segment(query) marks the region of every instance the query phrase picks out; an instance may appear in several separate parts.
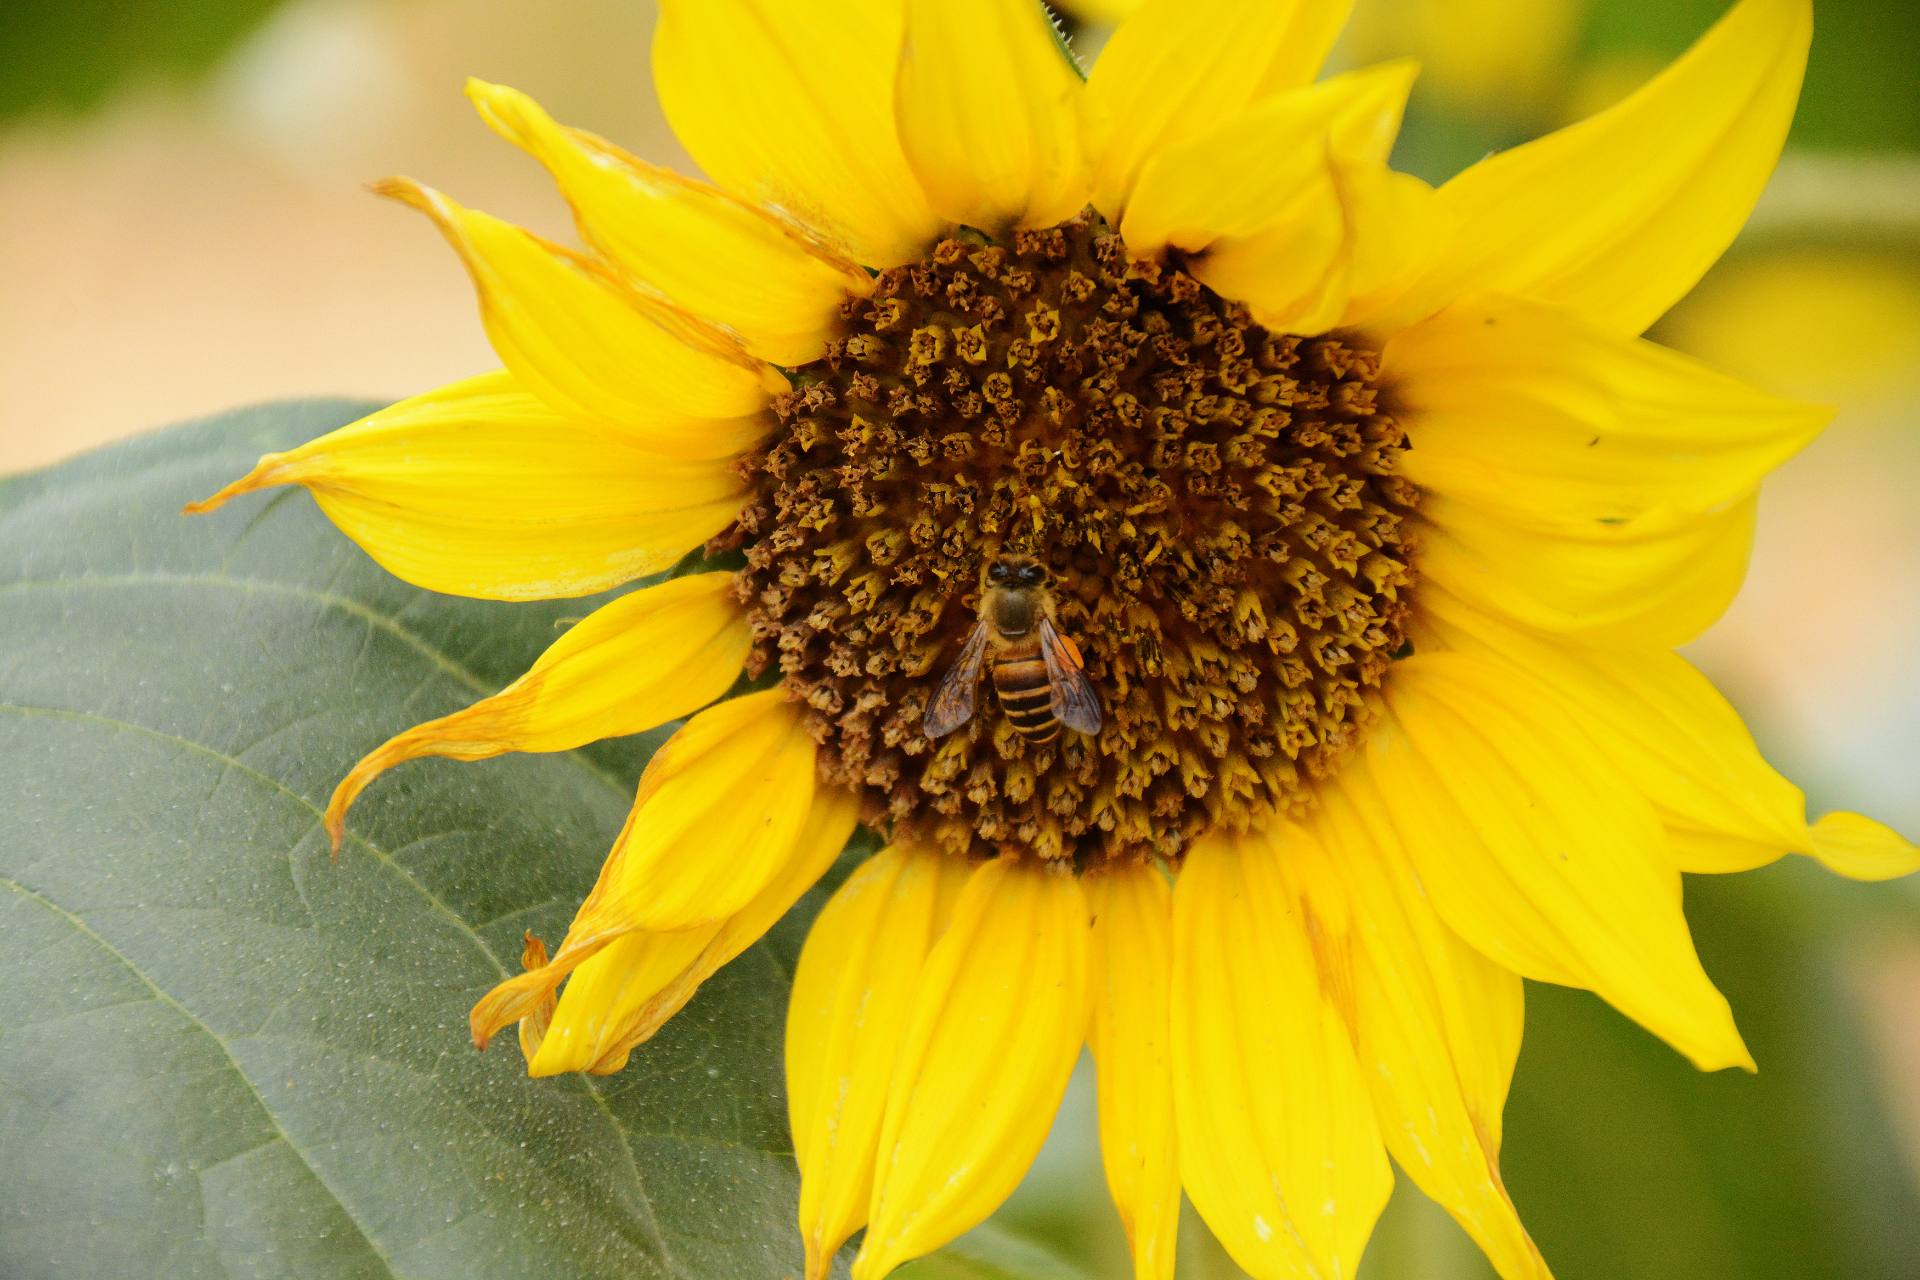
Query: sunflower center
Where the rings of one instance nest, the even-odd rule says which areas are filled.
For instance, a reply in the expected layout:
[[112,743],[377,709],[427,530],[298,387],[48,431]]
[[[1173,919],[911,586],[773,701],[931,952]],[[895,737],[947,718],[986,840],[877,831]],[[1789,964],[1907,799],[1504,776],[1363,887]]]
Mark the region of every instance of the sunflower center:
[[[780,426],[744,464],[754,492],[727,544],[745,549],[739,588],[752,622],[754,675],[771,668],[808,709],[826,779],[860,790],[868,823],[962,853],[1009,849],[1086,864],[1108,858],[1177,857],[1195,835],[1216,824],[1240,829],[1271,809],[1294,813],[1360,737],[1368,698],[1401,646],[1411,571],[1404,523],[1418,493],[1394,472],[1405,437],[1377,393],[1378,354],[1347,337],[1273,334],[1178,268],[1137,261],[1093,213],[1056,228],[1015,234],[1011,244],[949,238],[927,260],[880,274],[871,297],[847,303],[845,335],[774,404]],[[1026,686],[1045,679],[1031,646],[988,645],[970,719],[933,740],[924,731],[928,705],[1008,577],[1039,565],[1035,611],[1077,647],[1099,709],[1097,735],[1066,728]]]

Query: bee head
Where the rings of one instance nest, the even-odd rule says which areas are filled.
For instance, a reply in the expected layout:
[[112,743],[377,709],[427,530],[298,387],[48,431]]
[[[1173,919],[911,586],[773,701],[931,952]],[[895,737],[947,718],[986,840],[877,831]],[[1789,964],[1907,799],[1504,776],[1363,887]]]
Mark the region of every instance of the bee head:
[[1044,584],[1048,576],[1046,569],[1038,563],[1030,560],[1020,560],[1001,558],[990,562],[985,573],[986,584],[993,587],[1035,588]]

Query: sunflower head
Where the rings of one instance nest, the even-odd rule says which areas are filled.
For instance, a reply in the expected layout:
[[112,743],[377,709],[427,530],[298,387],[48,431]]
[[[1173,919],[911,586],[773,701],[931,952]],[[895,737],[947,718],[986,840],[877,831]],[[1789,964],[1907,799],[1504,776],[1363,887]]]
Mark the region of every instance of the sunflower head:
[[502,369],[410,400],[261,465],[195,511],[269,484],[296,483],[394,573],[431,589],[506,600],[586,594],[680,568],[593,611],[499,695],[397,734],[350,771],[327,814],[335,838],[358,792],[403,760],[561,750],[686,719],[640,777],[633,811],[557,950],[528,939],[524,967],[471,1011],[478,1044],[517,1022],[533,1074],[617,1070],[711,975],[778,921],[867,825],[879,839],[825,904],[795,971],[786,1052],[806,1276],[816,1280],[863,1228],[855,1280],[874,1280],[983,1220],[1032,1160],[1083,1043],[1098,1063],[1103,1161],[1142,1280],[1170,1278],[1182,1189],[1236,1260],[1256,1277],[1349,1277],[1399,1167],[1462,1222],[1506,1280],[1548,1276],[1498,1177],[1501,1110],[1519,1042],[1523,977],[1591,989],[1707,1068],[1753,1064],[1687,933],[1679,873],[1738,871],[1798,852],[1862,878],[1914,870],[1920,850],[1858,814],[1808,820],[1802,795],[1764,763],[1733,711],[1673,650],[1713,621],[1741,580],[1759,481],[1820,430],[1825,414],[1745,387],[1638,337],[1726,248],[1766,180],[1790,121],[1811,28],[1807,0],[1742,0],[1676,65],[1600,117],[1483,161],[1436,190],[1387,166],[1413,69],[1398,63],[1313,81],[1348,6],[1307,0],[1144,0],[1085,77],[1032,0],[665,0],[653,65],[666,113],[711,184],[661,171],[493,84],[470,88],[485,119],[547,167],[576,211],[584,250],[553,245],[409,181],[381,187],[429,215],[469,268]]

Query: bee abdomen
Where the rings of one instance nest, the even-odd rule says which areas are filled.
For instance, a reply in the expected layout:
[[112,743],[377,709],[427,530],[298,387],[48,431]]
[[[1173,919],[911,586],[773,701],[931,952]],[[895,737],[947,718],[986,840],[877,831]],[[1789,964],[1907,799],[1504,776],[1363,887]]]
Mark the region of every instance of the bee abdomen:
[[1027,738],[1043,743],[1051,740],[1059,733],[1059,723],[1051,708],[1051,687],[1044,661],[1035,657],[998,662],[992,667],[992,678],[1000,705],[1015,730]]

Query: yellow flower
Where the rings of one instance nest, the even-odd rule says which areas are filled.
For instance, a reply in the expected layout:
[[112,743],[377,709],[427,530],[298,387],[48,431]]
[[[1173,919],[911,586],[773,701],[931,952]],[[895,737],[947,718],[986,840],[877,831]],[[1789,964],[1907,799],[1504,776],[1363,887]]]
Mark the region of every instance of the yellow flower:
[[[874,1280],[987,1218],[1029,1165],[1084,1041],[1098,1064],[1103,1159],[1142,1277],[1171,1277],[1180,1190],[1254,1276],[1350,1276],[1390,1188],[1389,1159],[1462,1222],[1506,1278],[1548,1274],[1497,1174],[1503,1103],[1520,1038],[1522,977],[1590,988],[1707,1069],[1753,1064],[1687,933],[1680,873],[1739,871],[1799,852],[1860,878],[1914,870],[1920,850],[1862,816],[1807,814],[1706,680],[1670,651],[1708,626],[1740,585],[1759,481],[1819,431],[1825,412],[1770,397],[1638,338],[1728,246],[1773,166],[1794,108],[1811,27],[1808,0],[1742,0],[1690,53],[1627,100],[1580,125],[1484,161],[1436,190],[1386,167],[1413,69],[1395,64],[1312,83],[1347,6],[1295,0],[1148,0],[1084,78],[1029,0],[878,0],[801,8],[768,0],[666,0],[653,53],[665,113],[713,185],[659,171],[493,84],[469,90],[486,121],[549,169],[576,212],[586,253],[552,245],[408,181],[380,188],[431,216],[468,266],[502,370],[404,402],[261,465],[197,510],[265,486],[296,482],[381,563],[420,587],[503,600],[587,594],[666,569],[706,543],[717,561],[605,604],[499,695],[385,743],[347,776],[327,817],[337,839],[350,800],[381,771],[412,758],[559,750],[689,717],[642,775],[632,815],[562,944],[474,1008],[479,1042],[518,1021],[533,1074],[612,1070],[800,896],[864,822],[886,841],[833,895],[806,943],[793,988],[786,1056],[808,1277],[864,1226],[854,1277]],[[986,595],[990,672],[944,684]],[[971,719],[931,741],[923,719],[936,690]],[[1096,713],[1029,690],[1072,685],[1082,660]],[[1032,565],[1044,582],[1032,592],[999,579]],[[1066,639],[1034,648],[1041,620]]]

